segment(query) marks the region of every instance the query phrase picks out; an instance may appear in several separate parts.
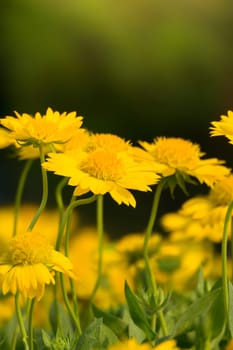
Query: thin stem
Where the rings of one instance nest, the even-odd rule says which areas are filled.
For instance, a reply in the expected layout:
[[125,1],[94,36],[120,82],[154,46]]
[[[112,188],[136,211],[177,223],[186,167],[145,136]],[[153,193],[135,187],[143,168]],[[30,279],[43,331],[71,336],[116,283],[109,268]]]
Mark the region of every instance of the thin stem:
[[16,348],[17,343],[18,331],[18,325],[16,325],[13,335],[11,342],[11,349],[9,350],[15,350]]
[[156,284],[153,275],[150,264],[148,249],[149,251],[149,242],[154,225],[157,215],[158,207],[161,195],[165,182],[166,181],[161,180],[158,184],[155,191],[151,210],[150,215],[147,226],[145,232],[144,242],[143,251],[143,256],[144,256],[146,272],[147,280],[149,286],[152,290],[154,292],[156,288]]
[[68,298],[65,285],[64,275],[61,272],[60,275],[60,279],[62,292],[64,301],[68,311],[77,329],[78,333],[78,335],[81,335],[82,331],[81,330],[80,322],[79,318],[77,318],[71,305]]
[[232,215],[233,205],[233,201],[232,201],[229,206],[226,213],[224,224],[222,242],[222,253],[221,251],[222,259],[222,280],[223,296],[224,302],[225,316],[226,322],[227,324],[228,317],[229,297],[228,283],[227,262],[227,252],[228,232],[228,226],[230,222]]
[[29,348],[27,340],[27,335],[23,320],[23,319],[19,302],[19,293],[17,292],[15,296],[15,305],[17,318],[21,334],[24,345],[25,350],[29,350]]
[[232,269],[231,274],[232,274],[231,277],[231,281],[233,284],[233,217],[231,217],[231,234],[230,245],[230,249],[231,265],[231,271]]
[[70,204],[65,211],[62,218],[60,225],[56,243],[56,250],[59,250],[61,245],[62,239],[62,238],[67,221],[70,214],[74,208],[82,205],[89,204],[95,201],[97,197],[95,195],[92,196],[85,199],[80,199],[70,203]]
[[96,283],[95,284],[91,295],[89,304],[91,305],[95,297],[95,296],[100,284],[102,275],[103,255],[103,235],[104,231],[103,226],[103,195],[98,195],[97,200],[97,221],[98,241],[98,266]]
[[[152,296],[155,296],[156,292],[156,283],[150,263],[149,254],[149,242],[153,229],[156,219],[158,210],[159,202],[161,197],[162,191],[164,187],[166,182],[166,178],[160,181],[157,186],[155,192],[149,219],[148,222],[145,232],[143,251],[143,253],[145,264],[146,279],[147,279],[148,286],[152,293]],[[161,326],[165,337],[168,333],[166,323],[162,312],[161,310],[158,314],[160,321]],[[151,324],[152,328],[155,329],[156,321],[156,313],[154,313],[152,317]]]
[[62,192],[67,183],[67,179],[65,176],[59,183],[56,188],[55,194],[56,200],[58,207],[60,215],[61,216],[64,210],[64,205],[62,196]]
[[32,322],[33,318],[33,314],[35,303],[35,298],[31,300],[30,299],[29,312],[29,320],[28,318],[29,326],[29,344],[30,350],[33,350],[34,349],[33,336],[33,326]]
[[40,156],[41,169],[42,181],[42,196],[41,203],[29,226],[28,229],[28,231],[32,231],[32,230],[40,216],[44,209],[46,205],[48,196],[48,183],[47,172],[42,166],[43,161],[44,163],[45,157],[44,159],[44,154],[42,146],[41,145],[39,146]]
[[24,188],[27,177],[30,169],[34,160],[30,159],[28,160],[27,160],[24,166],[20,177],[19,180],[16,192],[15,202],[14,211],[13,233],[13,236],[15,236],[17,231],[18,215],[21,202]]

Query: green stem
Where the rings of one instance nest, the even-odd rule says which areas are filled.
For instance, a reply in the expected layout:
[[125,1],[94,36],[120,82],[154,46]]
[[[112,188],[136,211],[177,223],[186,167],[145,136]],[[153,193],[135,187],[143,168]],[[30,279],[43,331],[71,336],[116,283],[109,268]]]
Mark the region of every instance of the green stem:
[[[32,230],[40,216],[44,209],[46,205],[48,196],[48,184],[47,171],[41,166],[41,170],[42,180],[42,196],[41,203],[29,226],[28,229],[28,231],[32,231]],[[39,146],[40,156],[40,162],[42,166],[43,161],[45,160],[42,146]]]
[[230,248],[231,264],[231,268],[232,272],[231,281],[233,285],[233,217],[231,217],[231,233],[230,244]]
[[[71,218],[72,210],[69,211],[69,216],[67,217],[66,228],[65,238],[64,247],[64,251],[66,256],[68,257],[69,255],[69,250],[70,234]],[[74,282],[72,278],[69,278],[70,286],[71,290],[71,294],[74,307],[74,311],[78,318],[79,316],[79,309],[75,288]],[[74,202],[76,197],[72,197],[71,202],[71,203]],[[80,324],[80,321],[79,322]]]
[[15,236],[17,231],[17,227],[19,210],[22,198],[22,196],[26,180],[33,161],[32,159],[29,159],[25,164],[22,171],[18,184],[16,193],[14,210],[14,214],[13,231],[13,236]]
[[227,323],[228,317],[229,295],[228,284],[227,262],[227,252],[228,232],[228,226],[231,220],[233,207],[233,201],[232,201],[229,206],[226,213],[224,224],[222,242],[222,253],[221,251],[222,259],[222,279],[223,297],[224,301],[225,317]]
[[76,200],[73,202],[71,202],[65,211],[62,217],[62,219],[60,225],[56,243],[56,250],[60,251],[61,241],[62,243],[62,238],[67,221],[70,214],[74,208],[82,205],[89,204],[95,201],[96,199],[96,195],[93,195],[93,196],[83,199]]
[[62,179],[59,183],[56,188],[55,195],[56,200],[58,207],[60,215],[60,218],[63,213],[64,209],[64,204],[62,196],[62,192],[64,188],[67,184],[67,179],[66,177]]
[[11,346],[10,350],[15,350],[16,348],[18,333],[18,326],[17,324],[14,330],[13,335],[11,342]]
[[25,350],[29,350],[30,349],[28,345],[27,339],[27,335],[24,324],[23,319],[19,302],[19,293],[17,292],[15,296],[15,306],[17,318],[21,334],[24,345]]
[[[143,249],[143,254],[145,263],[145,267],[146,277],[149,289],[152,293],[152,294],[155,298],[156,292],[156,283],[151,266],[150,262],[149,253],[149,242],[153,229],[156,219],[158,210],[159,202],[161,197],[162,191],[166,183],[166,178],[160,181],[157,186],[155,191],[151,210],[150,215],[147,226],[145,232],[144,242]],[[165,337],[168,333],[166,323],[162,312],[161,310],[158,314],[160,321],[161,326]],[[152,317],[151,325],[153,329],[155,329],[156,321],[156,313],[154,313]]]
[[68,311],[77,329],[78,333],[78,335],[81,335],[82,331],[81,330],[80,322],[79,318],[77,318],[72,307],[70,303],[67,295],[65,283],[64,276],[61,272],[60,274],[60,279],[62,292],[64,301]]
[[29,344],[30,350],[33,350],[34,349],[33,336],[33,326],[32,322],[33,318],[33,314],[35,303],[35,298],[31,300],[30,299],[29,312]]
[[103,235],[104,231],[103,226],[103,195],[98,195],[97,200],[97,221],[98,241],[98,262],[97,279],[90,297],[89,305],[91,305],[95,297],[95,296],[100,284],[102,275],[103,255]]

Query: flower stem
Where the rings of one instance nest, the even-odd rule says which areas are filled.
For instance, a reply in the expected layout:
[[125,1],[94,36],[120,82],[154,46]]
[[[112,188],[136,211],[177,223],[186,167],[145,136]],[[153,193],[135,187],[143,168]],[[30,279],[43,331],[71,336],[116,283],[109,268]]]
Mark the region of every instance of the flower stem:
[[104,234],[103,225],[103,195],[98,195],[97,198],[97,221],[98,241],[98,263],[97,278],[92,292],[90,298],[89,305],[91,305],[95,297],[95,296],[100,284],[102,275],[103,255],[103,232]]
[[77,318],[71,305],[68,298],[66,289],[65,284],[64,276],[61,272],[60,275],[60,279],[62,292],[64,301],[66,305],[68,311],[77,329],[78,333],[78,335],[81,335],[82,331],[81,330],[80,322],[79,318]]
[[59,210],[60,216],[60,218],[63,213],[64,209],[64,205],[62,195],[62,191],[66,185],[67,183],[67,179],[66,177],[62,179],[59,183],[56,188],[55,194],[57,205]]
[[76,200],[71,202],[65,211],[62,217],[62,219],[60,225],[56,243],[56,250],[59,250],[61,245],[62,239],[62,238],[66,224],[70,214],[74,208],[82,205],[89,204],[95,201],[96,199],[96,195],[93,195],[93,196],[83,199]]
[[[158,210],[159,202],[161,197],[162,191],[166,182],[166,179],[162,179],[158,184],[155,191],[151,210],[150,215],[147,226],[145,232],[144,242],[143,249],[143,253],[145,264],[146,279],[147,279],[148,286],[154,297],[155,297],[156,293],[156,283],[150,263],[149,254],[148,249],[149,251],[149,242],[153,229],[156,219]],[[161,325],[164,335],[168,334],[165,320],[162,311],[158,313]],[[156,320],[156,314],[154,313],[152,317],[152,321],[151,322],[153,330],[155,328]]]
[[17,231],[18,215],[21,202],[22,198],[22,196],[26,180],[33,161],[32,159],[29,159],[25,164],[22,171],[18,184],[16,192],[15,202],[14,211],[13,233],[13,236],[15,236]]
[[33,336],[33,326],[32,322],[33,318],[33,312],[35,304],[35,298],[31,300],[30,299],[29,312],[29,344],[30,350],[33,350],[34,349]]
[[225,317],[227,323],[228,317],[229,295],[228,284],[227,262],[227,252],[228,232],[228,226],[231,220],[233,207],[233,201],[232,201],[229,206],[226,213],[224,224],[222,242],[222,253],[221,251],[222,259],[222,279],[223,297],[224,301]]
[[25,350],[29,350],[30,349],[28,345],[27,339],[27,335],[24,324],[22,315],[21,310],[19,303],[19,293],[17,292],[15,296],[15,305],[17,318],[21,334],[24,345]]
[[[42,197],[40,205],[30,224],[28,228],[28,231],[32,231],[32,230],[40,216],[44,209],[46,205],[48,196],[48,183],[47,172],[41,165],[42,184]],[[40,156],[40,163],[42,164],[44,161],[44,154],[42,146],[39,146]]]

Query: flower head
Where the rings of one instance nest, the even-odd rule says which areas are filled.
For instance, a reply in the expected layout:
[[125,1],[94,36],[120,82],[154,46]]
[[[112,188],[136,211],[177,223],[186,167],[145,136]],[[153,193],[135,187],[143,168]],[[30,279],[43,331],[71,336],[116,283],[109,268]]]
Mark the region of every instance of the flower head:
[[[122,150],[121,138],[118,146],[113,147],[112,144],[115,139],[114,134],[112,140],[109,136],[109,148],[104,135],[103,136],[103,146],[98,145],[89,147],[87,151],[79,150],[78,149],[60,154],[50,153],[48,159],[43,165],[45,169],[52,171],[59,175],[69,177],[69,185],[76,186],[74,195],[81,195],[90,191],[95,194],[102,194],[109,193],[114,200],[119,204],[123,203],[135,207],[136,202],[134,197],[128,189],[132,189],[142,191],[150,191],[149,185],[155,184],[158,181],[159,177],[155,172],[153,164],[148,161],[139,161],[133,157],[131,153],[126,150]],[[99,137],[99,142],[101,141],[101,137]]]
[[229,174],[230,170],[221,164],[225,163],[215,158],[205,159],[200,159],[206,154],[201,151],[199,145],[193,143],[188,140],[180,138],[173,138],[159,137],[152,143],[144,142],[140,142],[141,146],[153,156],[154,160],[163,166],[161,169],[161,175],[164,177],[170,176],[178,173],[182,175],[190,176],[198,179],[200,183],[204,183],[211,186],[217,181],[223,178],[224,176]]
[[[152,346],[148,343],[139,344],[134,338],[130,338],[132,339],[128,339],[122,342],[117,343],[112,345],[107,349],[111,350],[148,350],[152,349]],[[172,339],[171,340],[167,340],[154,347],[153,348],[153,349],[162,350],[179,350],[179,349],[176,345],[176,341]]]
[[4,118],[0,119],[0,124],[10,131],[10,136],[17,141],[19,145],[30,145],[37,146],[40,144],[44,144],[63,143],[70,139],[73,134],[79,129],[82,124],[82,117],[77,117],[75,112],[67,113],[65,112],[61,114],[57,111],[54,111],[50,108],[48,108],[45,115],[41,115],[38,111],[34,116],[24,113],[21,115],[15,111],[16,117],[8,116]]
[[2,293],[6,294],[10,292],[15,295],[19,291],[24,297],[41,299],[44,293],[45,284],[55,284],[54,271],[59,271],[73,278],[76,278],[72,270],[72,265],[69,259],[59,252],[55,251],[45,238],[39,234],[30,233],[32,232],[18,235],[11,239],[7,252],[1,259],[0,272],[0,278]]
[[210,135],[213,136],[223,136],[227,137],[230,143],[233,144],[233,113],[232,111],[228,111],[227,114],[227,116],[223,115],[220,117],[221,119],[222,120],[218,121],[211,122],[212,127],[210,129]]
[[12,145],[14,145],[15,141],[10,135],[10,132],[7,130],[1,127],[0,130],[0,149],[8,147]]
[[[233,199],[233,175],[229,176],[225,177],[220,181],[216,182],[207,195],[197,196],[186,201],[176,213],[167,213],[162,218],[162,224],[165,230],[171,233],[171,237],[174,239],[180,239],[190,237],[197,240],[207,239],[214,242],[221,242],[225,218],[226,213],[229,205]],[[230,227],[229,229],[229,236],[230,234]]]

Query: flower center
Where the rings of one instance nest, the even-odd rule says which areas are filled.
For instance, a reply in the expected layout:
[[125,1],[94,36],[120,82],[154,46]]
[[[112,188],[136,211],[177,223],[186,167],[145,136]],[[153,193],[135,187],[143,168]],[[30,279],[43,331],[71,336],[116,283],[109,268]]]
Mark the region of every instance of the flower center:
[[124,173],[124,167],[122,162],[115,153],[103,149],[99,149],[89,153],[87,158],[81,165],[81,170],[98,179],[102,180],[106,180],[113,181],[119,179]]
[[229,177],[224,178],[224,180],[217,182],[211,190],[210,195],[210,200],[217,206],[228,206],[233,199],[233,176],[229,176]]
[[27,233],[25,234],[16,236],[11,241],[9,250],[7,255],[7,259],[12,265],[25,264],[47,263],[49,261],[52,251],[52,246],[48,243],[44,237],[40,235],[36,235],[32,233]]
[[91,151],[96,149],[98,148],[102,148],[106,150],[119,151],[126,151],[129,147],[129,142],[127,142],[119,136],[111,134],[98,134],[98,133],[91,136],[89,147]]
[[153,148],[152,153],[156,161],[167,165],[171,167],[179,169],[186,168],[190,169],[195,167],[203,153],[201,153],[198,145],[194,144],[190,141],[179,138],[165,138],[161,137],[156,140]]

